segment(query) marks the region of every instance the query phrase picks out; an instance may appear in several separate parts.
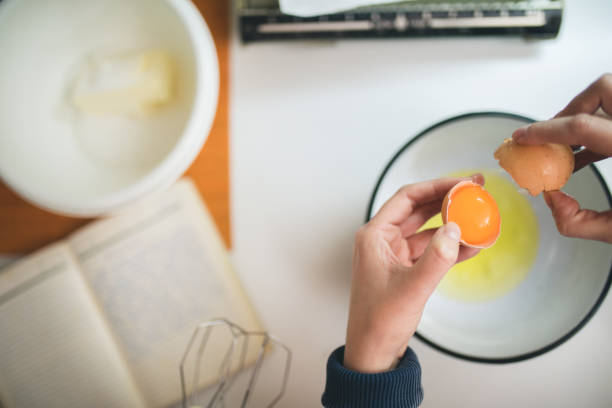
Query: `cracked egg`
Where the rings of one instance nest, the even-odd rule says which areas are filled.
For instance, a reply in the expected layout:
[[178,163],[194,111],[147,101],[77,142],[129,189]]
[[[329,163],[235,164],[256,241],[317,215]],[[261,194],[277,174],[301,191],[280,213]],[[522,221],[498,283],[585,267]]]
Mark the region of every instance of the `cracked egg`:
[[455,222],[461,230],[461,244],[477,248],[488,248],[495,243],[500,234],[501,228],[501,219],[496,200],[481,185],[471,181],[462,181],[452,187],[444,198],[441,211],[443,222]]

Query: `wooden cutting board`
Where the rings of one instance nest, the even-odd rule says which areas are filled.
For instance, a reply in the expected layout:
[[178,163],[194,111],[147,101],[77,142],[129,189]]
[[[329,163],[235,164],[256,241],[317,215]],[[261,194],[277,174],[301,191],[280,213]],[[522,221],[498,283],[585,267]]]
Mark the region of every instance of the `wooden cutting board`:
[[[214,38],[219,61],[220,81],[219,95],[217,112],[208,138],[202,150],[186,174],[194,180],[205,200],[214,218],[227,247],[231,247],[229,196],[229,135],[228,130],[230,19],[230,0],[193,0],[205,18]],[[92,220],[61,216],[42,210],[24,201],[0,181],[0,255],[17,255],[27,253],[66,236],[73,231]]]

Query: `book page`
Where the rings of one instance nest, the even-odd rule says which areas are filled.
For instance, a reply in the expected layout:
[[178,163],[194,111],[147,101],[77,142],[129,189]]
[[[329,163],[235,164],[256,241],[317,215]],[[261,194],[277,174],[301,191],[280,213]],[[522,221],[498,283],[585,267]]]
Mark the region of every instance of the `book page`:
[[40,251],[0,271],[0,399],[6,408],[19,407],[143,407],[144,403],[135,385],[114,341],[86,284],[82,278],[67,246],[56,244]]
[[[97,222],[73,235],[69,241],[84,274],[100,303],[149,406],[164,406],[179,400],[181,396],[179,366],[184,350],[197,324],[218,317],[228,318],[248,330],[260,329],[260,325],[229,263],[226,251],[214,226],[213,222],[191,182],[182,180],[165,192],[155,194],[114,216]],[[217,378],[217,370],[210,368],[201,374],[199,384],[209,384]],[[223,352],[212,350],[220,360]],[[249,360],[253,360],[256,353],[251,353]]]

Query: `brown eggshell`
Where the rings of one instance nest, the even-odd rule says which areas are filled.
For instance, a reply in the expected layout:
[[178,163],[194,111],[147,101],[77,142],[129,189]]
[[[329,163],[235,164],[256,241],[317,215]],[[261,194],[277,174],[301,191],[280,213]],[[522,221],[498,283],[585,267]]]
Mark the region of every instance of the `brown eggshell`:
[[[455,191],[462,187],[466,185],[480,185],[471,181],[467,180],[458,183],[449,190],[443,200],[441,211],[442,222],[446,225],[448,216],[448,207],[451,201],[451,197]],[[493,245],[497,240],[500,234],[501,230],[499,230],[495,238],[490,242],[484,245],[475,245],[468,243],[462,238],[460,239],[460,243],[464,245],[464,246],[481,249],[485,249]]]
[[534,197],[544,191],[560,190],[566,183],[574,170],[574,156],[570,147],[566,145],[550,143],[539,145],[520,145],[511,138],[505,139],[494,153],[494,157],[502,168],[507,171],[519,186],[527,190]]
[[454,188],[453,186],[446,195],[443,200],[441,211],[442,220],[445,225],[447,222],[448,205],[450,200],[451,190],[452,192]]

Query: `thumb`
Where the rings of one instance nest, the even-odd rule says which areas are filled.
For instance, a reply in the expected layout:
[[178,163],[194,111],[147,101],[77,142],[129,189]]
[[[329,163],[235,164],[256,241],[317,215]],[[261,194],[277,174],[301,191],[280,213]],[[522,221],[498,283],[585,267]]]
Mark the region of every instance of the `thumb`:
[[570,237],[590,239],[598,240],[612,243],[612,210],[600,212],[587,209],[581,209],[580,204],[571,196],[560,191],[544,192],[544,197],[548,205],[551,209],[557,228],[562,235]]
[[432,238],[427,248],[414,267],[416,273],[417,272],[422,283],[433,290],[449,269],[454,265],[457,260],[460,246],[459,241],[461,233],[460,228],[453,222],[449,222],[438,229]]

